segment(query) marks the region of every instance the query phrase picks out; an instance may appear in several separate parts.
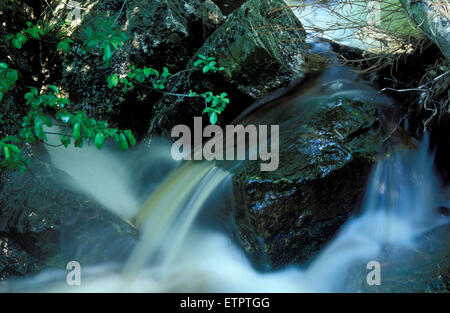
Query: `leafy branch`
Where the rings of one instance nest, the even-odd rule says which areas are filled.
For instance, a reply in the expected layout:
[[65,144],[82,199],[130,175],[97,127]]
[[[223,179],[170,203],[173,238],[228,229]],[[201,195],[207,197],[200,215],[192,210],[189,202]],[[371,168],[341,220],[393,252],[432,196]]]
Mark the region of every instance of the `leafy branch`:
[[[160,74],[158,70],[149,67],[137,68],[135,66],[131,66],[129,71],[126,76],[121,78],[116,74],[112,74],[107,77],[107,81],[109,89],[119,86],[119,84],[123,85],[123,91],[127,92],[135,87],[135,83],[142,84],[147,80],[151,83],[151,88],[156,91],[161,92],[168,95],[180,97],[201,97],[205,99],[206,107],[201,114],[208,114],[209,118],[211,124],[216,124],[218,120],[218,115],[222,113],[227,105],[230,101],[227,93],[223,92],[219,95],[214,95],[213,92],[209,91],[199,94],[190,90],[188,94],[178,94],[162,91],[165,89],[167,81],[180,73],[171,74],[165,66]],[[197,59],[194,63],[194,69],[186,70],[184,71],[190,71],[199,69],[205,74],[209,72],[216,73],[220,71],[224,71],[225,67],[218,67],[214,57],[209,57],[199,54]]]

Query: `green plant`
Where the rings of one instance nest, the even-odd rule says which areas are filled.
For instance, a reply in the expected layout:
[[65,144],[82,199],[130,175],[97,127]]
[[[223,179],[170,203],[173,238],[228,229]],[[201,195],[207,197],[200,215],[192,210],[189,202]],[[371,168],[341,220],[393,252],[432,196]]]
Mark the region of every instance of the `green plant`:
[[203,93],[199,95],[191,90],[189,95],[193,97],[196,96],[200,96],[204,98],[206,103],[206,107],[201,114],[208,114],[210,122],[213,126],[217,123],[218,119],[218,115],[222,113],[226,107],[226,106],[231,101],[227,98],[228,94],[224,92],[219,95],[215,95],[210,91]]
[[85,29],[85,36],[88,38],[83,42],[83,47],[88,53],[95,47],[99,47],[99,49],[103,51],[103,60],[106,66],[109,66],[113,51],[124,45],[124,44],[129,38],[124,32],[120,30],[116,24],[110,21],[106,20],[99,23],[95,25],[95,29],[91,26],[87,26]]
[[33,24],[33,23],[29,21],[25,23],[28,27],[15,34],[10,34],[6,36],[6,39],[11,41],[14,47],[18,49],[21,49],[23,45],[24,44],[28,41],[28,37],[26,36],[30,36],[35,39],[40,39],[40,36],[45,35],[46,31],[45,28],[37,24]]
[[16,70],[9,68],[7,64],[2,62],[0,62],[0,102],[3,98],[3,95],[11,89],[12,89],[16,82],[18,78],[18,73]]
[[[164,67],[161,73],[156,69],[147,67],[141,68],[136,68],[135,66],[131,66],[129,71],[125,77],[119,78],[117,74],[112,74],[107,77],[108,88],[113,88],[121,84],[123,85],[123,91],[126,92],[135,87],[134,81],[140,84],[144,83],[147,79],[151,84],[151,88],[162,93],[168,80],[174,75],[170,73],[167,67]],[[168,93],[166,94],[182,97],[201,97],[205,99],[206,107],[201,114],[208,114],[210,123],[214,125],[218,120],[218,115],[224,111],[226,105],[230,103],[227,93],[223,92],[219,95],[214,95],[212,91],[201,93],[193,92],[191,89],[188,94],[178,94]],[[222,67],[218,67],[214,57],[208,57],[200,54],[194,64],[194,69],[191,70],[201,69],[203,73],[223,71],[226,70]]]
[[6,136],[0,140],[0,150],[2,154],[3,158],[1,165],[3,167],[9,167],[15,170],[18,170],[23,173],[25,171],[26,167],[29,163],[29,160],[25,157],[23,155],[20,149],[16,144],[20,144],[20,140],[15,136]]
[[[62,123],[58,125],[63,130],[59,133],[49,132],[60,136],[61,145],[66,147],[73,142],[75,147],[82,147],[85,142],[89,143],[93,142],[98,149],[102,149],[105,141],[110,138],[117,143],[120,150],[125,151],[131,146],[136,145],[136,140],[130,130],[120,130],[116,128],[109,128],[107,122],[103,121],[98,121],[92,118],[87,117],[85,111],[78,111],[74,114],[70,113],[68,109],[70,102],[67,98],[62,97],[56,85],[47,85],[47,92],[39,93],[38,88],[32,87],[24,96],[29,109],[20,126],[19,137],[15,136],[7,136],[0,140],[0,149],[3,159],[1,166],[19,170],[23,172],[29,162],[23,155],[19,147],[20,143],[26,143],[30,144],[39,141],[46,143],[48,140],[45,126],[49,128],[55,125],[53,121],[49,116],[52,111],[54,114],[55,118]],[[12,89],[18,77],[18,73],[15,69],[10,69],[6,63],[0,63],[0,76],[2,78],[0,97],[0,101],[3,97],[3,94]],[[0,123],[4,124],[3,115],[0,115]]]
[[74,41],[69,38],[63,38],[57,45],[57,50],[62,50],[66,52],[69,52],[70,50],[70,45],[74,43]]
[[[107,121],[99,121],[87,116],[86,112],[79,110],[71,113],[69,99],[63,96],[57,86],[51,84],[38,87],[30,87],[28,92],[24,96],[26,108],[26,113],[19,117],[10,113],[1,103],[5,94],[14,88],[20,76],[19,71],[10,67],[6,62],[0,62],[0,109],[9,116],[4,120],[4,115],[0,114],[0,124],[13,122],[20,128],[16,136],[7,135],[0,140],[0,148],[1,166],[24,172],[29,162],[27,157],[23,152],[23,146],[39,142],[50,144],[47,135],[59,135],[60,145],[66,147],[72,144],[76,147],[81,147],[85,144],[94,144],[98,149],[102,149],[106,140],[110,140],[117,143],[119,150],[125,151],[136,144],[136,140],[130,130],[123,130],[109,127]],[[103,20],[85,28],[83,42],[76,42],[69,34],[67,23],[62,21],[52,25],[44,23],[40,20],[34,23],[28,21],[25,28],[14,34],[8,34],[5,38],[10,41],[15,49],[21,49],[30,38],[39,40],[42,46],[42,36],[51,33],[56,41],[45,40],[45,44],[55,44],[57,50],[63,53],[70,53],[85,61],[83,55],[96,49],[101,50],[104,64],[109,66],[113,53],[125,44],[129,38],[112,20]],[[208,114],[211,124],[216,124],[220,113],[222,113],[229,101],[225,92],[215,96],[212,91],[197,94],[191,91],[187,94],[176,94],[165,91],[168,83],[176,74],[171,74],[166,66],[160,71],[151,67],[138,68],[131,66],[129,71],[123,78],[113,73],[107,77],[107,84],[109,88],[121,86],[124,92],[131,90],[138,84],[169,95],[181,97],[202,97],[207,105],[202,114]],[[224,67],[218,67],[214,57],[199,55],[191,71],[201,70],[204,74],[222,72]],[[77,45],[82,48],[81,55],[72,47]]]
[[66,109],[70,102],[67,98],[61,97],[58,88],[52,84],[47,87],[52,91],[38,95],[38,90],[34,87],[24,96],[31,108],[24,120],[22,124],[21,137],[28,143],[33,143],[37,139],[43,141],[47,140],[46,133],[44,129],[44,125],[51,128],[54,124],[45,112],[45,108],[53,108],[56,112],[55,117],[63,123],[61,125],[65,133],[61,133],[61,144],[66,147],[73,141],[75,147],[82,147],[85,140],[88,143],[93,140],[98,149],[102,149],[105,139],[111,138],[118,143],[120,150],[125,151],[129,147],[128,142],[133,146],[137,143],[130,130],[123,131],[116,128],[108,128],[107,122],[103,121],[96,121],[95,119],[87,117],[85,111],[77,111],[74,115]]
[[211,71],[215,73],[219,71],[223,71],[225,67],[221,67],[217,68],[216,65],[217,64],[214,57],[208,57],[201,54],[199,54],[197,59],[194,63],[194,67],[200,67],[204,73]]

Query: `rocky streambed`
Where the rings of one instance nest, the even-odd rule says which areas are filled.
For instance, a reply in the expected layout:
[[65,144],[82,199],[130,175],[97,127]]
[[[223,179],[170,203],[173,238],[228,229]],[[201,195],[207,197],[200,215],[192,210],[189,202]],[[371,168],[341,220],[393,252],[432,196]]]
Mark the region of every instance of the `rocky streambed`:
[[[397,88],[396,82],[387,84],[385,68],[373,74],[357,74],[350,68],[337,66],[339,60],[333,53],[364,57],[366,52],[347,48],[333,41],[330,45],[308,35],[301,22],[290,9],[276,10],[286,5],[280,0],[214,1],[181,1],[177,0],[131,1],[123,8],[123,1],[78,1],[82,7],[90,8],[74,31],[74,36],[83,38],[82,29],[101,15],[115,16],[122,29],[134,39],[112,57],[110,68],[102,72],[100,59],[94,54],[87,56],[89,66],[75,54],[63,55],[56,51],[49,51],[52,61],[42,62],[39,67],[48,74],[47,81],[57,81],[76,108],[86,110],[90,115],[107,120],[111,125],[131,128],[145,144],[159,137],[169,138],[172,127],[179,124],[192,125],[192,116],[201,116],[204,106],[203,99],[173,96],[190,89],[227,92],[231,104],[221,116],[219,126],[227,125],[247,110],[252,111],[242,119],[245,123],[280,124],[280,168],[274,172],[260,172],[258,163],[245,162],[233,176],[233,206],[227,212],[230,234],[240,245],[256,268],[263,270],[277,269],[290,264],[303,264],[311,260],[335,236],[339,229],[361,206],[370,172],[377,160],[388,157],[391,152],[414,147],[422,129],[423,110],[408,114],[401,96],[393,91],[389,97],[378,92],[382,88]],[[48,268],[64,268],[68,261],[75,259],[87,265],[125,260],[138,240],[139,232],[131,223],[111,213],[95,200],[60,183],[71,179],[67,174],[55,168],[40,147],[34,145],[30,149],[42,157],[33,159],[30,169],[24,175],[8,170],[2,171],[0,202],[0,280],[35,273]],[[129,66],[160,66],[165,64],[172,73],[179,72],[167,85],[167,93],[149,91],[140,85],[128,92],[121,89],[110,90],[104,82],[111,73],[124,74]],[[436,122],[431,123],[432,139],[438,145],[437,164],[441,173],[448,173],[449,163],[442,145],[448,144],[448,136],[441,133],[449,127],[448,111]],[[392,287],[394,291],[437,291],[431,288],[436,278],[436,271],[421,270],[418,281],[407,286]],[[190,70],[198,54],[214,55],[224,72],[204,74]],[[430,264],[439,264],[439,291],[448,290],[448,250],[438,252]],[[63,9],[52,13],[47,7],[43,13],[50,22],[65,14]],[[445,101],[448,79],[443,81],[436,101]],[[439,58],[449,53],[432,47],[424,52]],[[432,253],[437,247],[424,242],[422,254]],[[405,71],[394,73],[398,79],[420,74]],[[409,58],[417,63],[426,58],[415,55]],[[425,270],[429,263],[421,260],[417,266]],[[34,67],[25,58],[24,69]],[[425,72],[428,65],[422,64],[416,68]],[[11,103],[15,100],[6,96],[5,101]],[[57,1],[49,1],[52,6],[57,7]],[[445,49],[440,36],[439,47]]]

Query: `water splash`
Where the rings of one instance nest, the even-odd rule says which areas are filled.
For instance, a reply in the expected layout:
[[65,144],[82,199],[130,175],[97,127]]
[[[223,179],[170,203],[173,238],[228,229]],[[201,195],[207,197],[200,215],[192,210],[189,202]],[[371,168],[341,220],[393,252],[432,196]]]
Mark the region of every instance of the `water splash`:
[[[61,183],[66,183],[76,190],[94,198],[111,211],[125,219],[129,220],[136,215],[144,200],[141,194],[147,194],[154,190],[167,175],[177,164],[170,156],[170,146],[168,142],[161,140],[154,140],[151,146],[141,145],[123,153],[117,153],[117,149],[113,148],[107,143],[101,152],[94,145],[88,145],[80,149],[71,144],[67,148],[61,147],[52,147],[60,145],[60,135],[48,134],[48,141],[52,146],[46,146],[54,166],[68,173],[73,180]],[[49,133],[60,133],[61,131],[58,127],[46,128]],[[153,164],[158,164],[157,168]]]
[[376,260],[385,245],[390,244],[414,248],[416,237],[422,233],[445,222],[436,209],[439,204],[439,196],[441,192],[437,179],[433,171],[433,158],[428,152],[428,136],[416,151],[402,151],[377,164],[373,172],[367,189],[365,202],[361,213],[347,221],[341,229],[334,240],[324,249],[305,272],[305,279],[315,291],[333,291],[345,289],[342,284],[353,269],[355,262],[367,260]]
[[[141,227],[142,233],[140,243],[125,265],[104,264],[83,269],[82,285],[76,288],[65,285],[65,271],[45,271],[36,276],[23,279],[14,288],[14,282],[9,287],[13,290],[108,292],[317,292],[329,292],[342,291],[348,276],[355,266],[377,258],[386,243],[414,247],[417,235],[444,222],[437,214],[435,209],[439,204],[440,187],[432,168],[432,156],[427,153],[429,141],[425,140],[418,150],[400,152],[378,163],[371,176],[363,208],[360,213],[347,221],[336,236],[308,266],[301,267],[293,266],[276,272],[262,273],[254,269],[241,249],[224,233],[204,227],[197,220],[198,213],[203,209],[209,210],[228,195],[217,192],[218,186],[230,183],[231,174],[216,167],[210,162],[184,163],[155,188],[149,199],[145,202],[134,220]],[[131,175],[122,171],[115,171],[116,161],[102,151],[91,150],[88,167],[84,162],[71,162],[65,158],[77,157],[72,150],[49,150],[55,164],[73,176],[94,175],[112,175],[124,185],[133,186],[130,180]],[[117,197],[124,199],[136,197],[128,188],[122,188],[120,193],[102,194],[103,187],[90,180],[75,179],[78,189],[91,194],[96,194],[105,206],[108,202],[103,197],[112,197],[112,204]],[[103,181],[110,181],[110,176],[102,176]],[[131,207],[140,201],[136,200],[130,201]],[[138,153],[152,153],[144,149]]]

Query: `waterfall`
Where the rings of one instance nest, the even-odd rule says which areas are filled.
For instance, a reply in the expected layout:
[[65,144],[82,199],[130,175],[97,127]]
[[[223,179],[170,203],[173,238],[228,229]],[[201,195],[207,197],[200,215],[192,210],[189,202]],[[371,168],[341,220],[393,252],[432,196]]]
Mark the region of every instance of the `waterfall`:
[[[274,272],[262,273],[254,270],[243,252],[225,233],[203,226],[196,221],[202,208],[207,209],[223,200],[227,195],[218,191],[220,185],[231,183],[231,174],[217,167],[211,162],[191,162],[180,165],[167,176],[143,203],[135,216],[134,221],[141,229],[141,240],[124,266],[100,265],[83,269],[83,283],[76,291],[90,291],[204,292],[334,292],[343,290],[350,274],[356,268],[363,268],[368,261],[377,260],[385,244],[391,244],[415,249],[417,235],[446,222],[435,212],[440,200],[440,187],[432,168],[433,158],[428,152],[428,139],[417,150],[401,151],[380,161],[375,167],[369,182],[363,207],[359,214],[355,215],[344,224],[334,239],[307,265],[290,267]],[[61,151],[48,148],[55,164],[75,176],[82,176],[86,170],[95,175],[106,172],[102,168],[115,166],[117,160],[102,151],[93,150],[89,153],[99,153],[88,164],[82,163],[61,162]],[[58,291],[75,291],[62,283],[65,271],[48,270],[38,275],[20,280],[18,285],[39,290]],[[100,192],[95,188],[103,188],[94,183],[89,185],[85,181],[74,177],[78,189],[90,193]],[[109,174],[128,186],[132,185],[129,180],[131,176],[117,177],[122,171]],[[130,194],[117,196],[123,199],[134,197]],[[122,193],[130,192],[130,189],[122,189]],[[104,167],[94,163],[98,160]],[[66,157],[74,155],[68,151]],[[158,166],[154,162],[149,166]]]
[[445,222],[443,218],[439,216],[436,209],[439,204],[440,191],[438,182],[433,170],[433,158],[428,152],[428,136],[417,150],[401,151],[378,163],[372,173],[366,193],[366,197],[361,213],[351,218],[340,230],[336,237],[320,254],[305,272],[305,281],[317,291],[335,291],[343,288],[342,284],[356,262],[376,260],[386,243],[396,246],[406,246],[414,250],[415,239],[422,233]]

